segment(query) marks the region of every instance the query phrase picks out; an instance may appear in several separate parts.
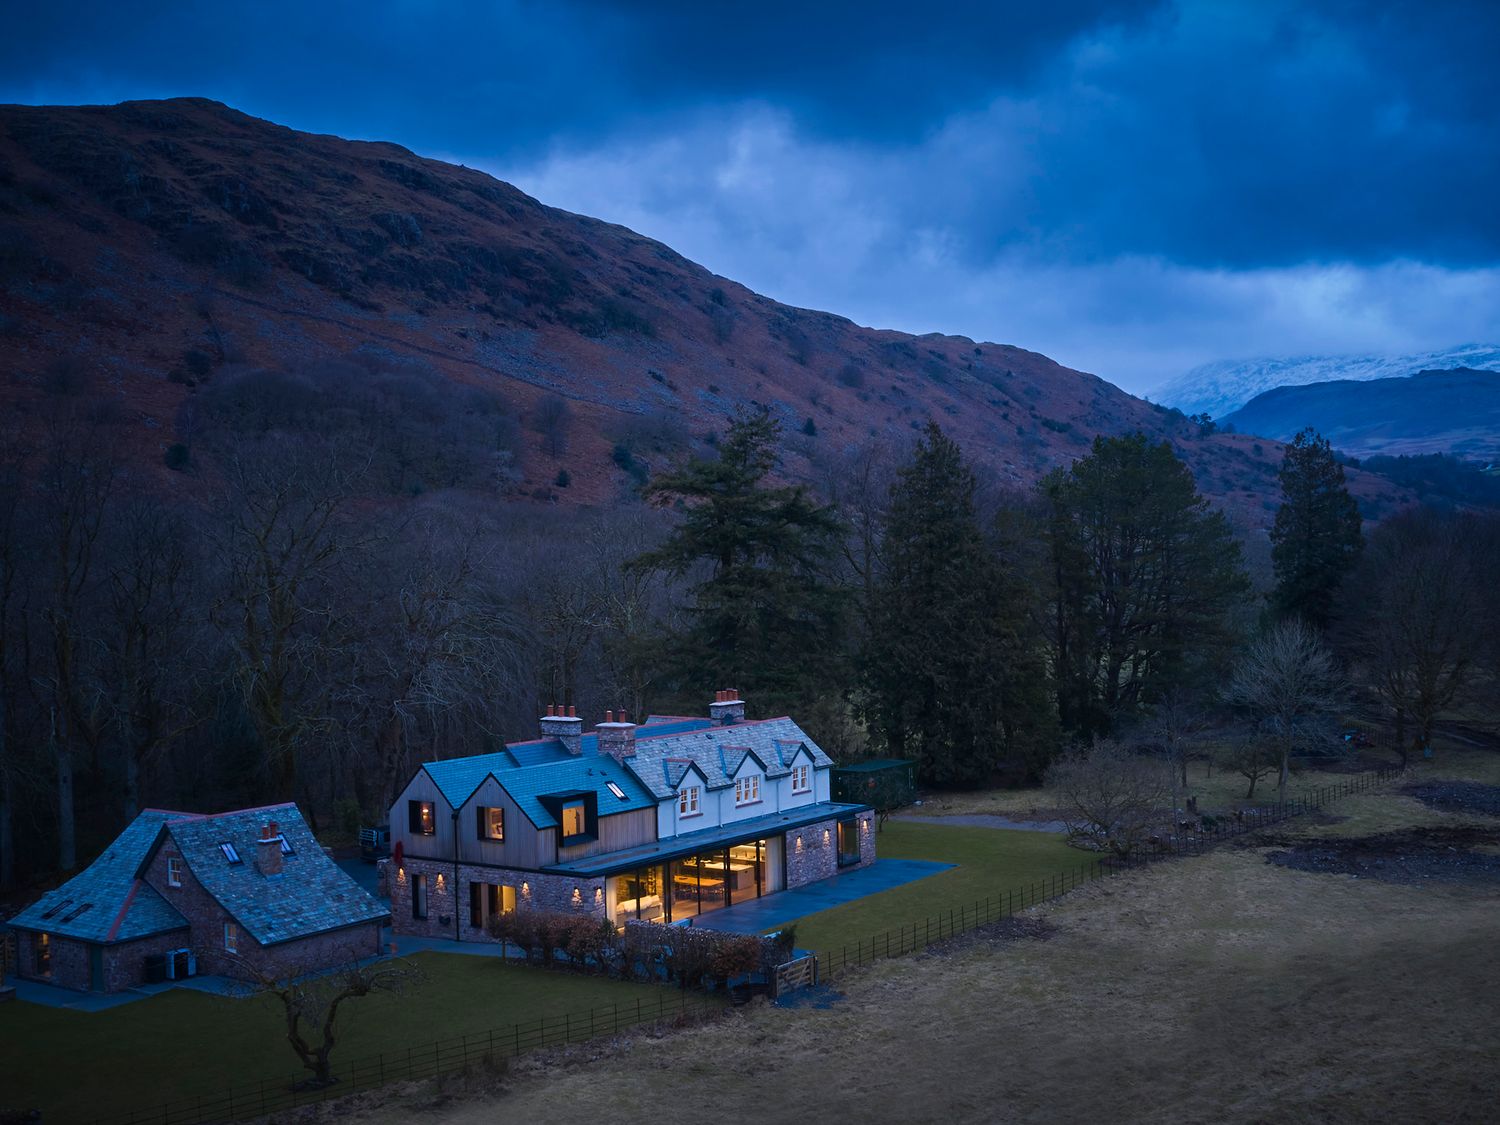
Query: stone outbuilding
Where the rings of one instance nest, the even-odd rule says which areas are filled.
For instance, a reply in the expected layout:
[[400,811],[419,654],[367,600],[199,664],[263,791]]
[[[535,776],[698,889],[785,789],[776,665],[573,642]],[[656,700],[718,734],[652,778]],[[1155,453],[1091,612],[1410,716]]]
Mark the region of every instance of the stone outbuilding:
[[160,810],[144,810],[88,868],[17,915],[8,924],[18,934],[18,976],[80,990],[114,993],[141,984],[207,972],[250,979],[258,973],[281,977],[320,970],[380,953],[388,911],[324,853],[294,803],[206,815]]

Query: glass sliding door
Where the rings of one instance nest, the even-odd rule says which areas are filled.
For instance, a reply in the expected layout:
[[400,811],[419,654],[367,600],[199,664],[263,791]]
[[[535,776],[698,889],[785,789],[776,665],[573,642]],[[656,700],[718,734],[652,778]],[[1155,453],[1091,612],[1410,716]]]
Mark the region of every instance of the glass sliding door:
[[676,921],[697,916],[699,912],[699,876],[697,864],[690,859],[672,861],[669,866],[670,898],[671,920]]

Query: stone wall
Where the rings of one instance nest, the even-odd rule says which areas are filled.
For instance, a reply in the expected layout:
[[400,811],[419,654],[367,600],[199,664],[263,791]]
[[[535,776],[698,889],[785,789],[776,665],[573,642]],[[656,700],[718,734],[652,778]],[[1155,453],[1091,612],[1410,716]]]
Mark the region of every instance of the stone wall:
[[801,828],[787,831],[785,841],[786,869],[786,887],[789,889],[834,876],[838,873],[837,852],[837,822],[832,818]]
[[[142,877],[190,922],[190,935],[178,933],[169,948],[190,947],[195,954],[199,974],[217,974],[243,979],[253,977],[253,970],[279,977],[325,969],[382,952],[381,925],[371,922],[266,946],[260,945],[213,896],[202,887],[185,863],[180,887],[171,887],[167,875],[167,859],[181,855],[169,837],[158,850]],[[239,929],[236,954],[224,949],[224,924],[233,922]],[[295,880],[286,880],[286,894],[300,893]]]
[[51,936],[51,975],[43,975],[37,971],[35,945],[38,935],[20,930],[17,945],[17,975],[24,978],[50,983],[66,988],[87,991],[90,985],[89,944],[55,935]]
[[868,867],[876,861],[876,836],[875,813],[871,810],[858,815],[860,855],[858,867]]
[[105,987],[106,992],[118,992],[146,982],[146,961],[147,957],[191,946],[191,931],[178,930],[112,946],[105,946],[104,959]]
[[[604,878],[591,879],[461,864],[455,888],[453,863],[408,858],[390,877],[392,929],[397,934],[480,942],[493,942],[486,928],[470,926],[470,883],[510,886],[514,891],[517,908],[584,913],[607,917]],[[428,875],[428,916],[425,920],[412,918],[411,894],[412,882],[417,873]]]

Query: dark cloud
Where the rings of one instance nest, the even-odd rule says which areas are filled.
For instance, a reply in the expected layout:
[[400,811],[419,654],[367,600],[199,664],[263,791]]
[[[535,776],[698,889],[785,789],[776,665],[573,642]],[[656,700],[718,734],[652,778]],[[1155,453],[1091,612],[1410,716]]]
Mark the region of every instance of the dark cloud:
[[[1115,339],[1137,350],[1125,366],[1141,371],[1182,358],[1171,346],[1149,351],[1152,330],[1194,334],[1182,319],[1200,289],[1212,296],[1204,322],[1231,336],[1235,316],[1315,350],[1320,322],[1337,347],[1452,345],[1425,333],[1500,334],[1493,298],[1500,255],[1500,65],[1500,3],[1490,0],[1098,0],[929,6],[871,0],[766,0],[754,5],[681,0],[417,0],[227,3],[85,0],[11,11],[0,39],[0,100],[80,102],[195,94],[297,127],[402,143],[418,151],[490,167],[555,203],[632,224],[774,295],[919,330],[927,326],[1027,340],[1026,323],[1047,323],[1049,340],[1075,315],[1095,362]],[[1456,303],[1453,311],[1430,306],[1440,292]]]

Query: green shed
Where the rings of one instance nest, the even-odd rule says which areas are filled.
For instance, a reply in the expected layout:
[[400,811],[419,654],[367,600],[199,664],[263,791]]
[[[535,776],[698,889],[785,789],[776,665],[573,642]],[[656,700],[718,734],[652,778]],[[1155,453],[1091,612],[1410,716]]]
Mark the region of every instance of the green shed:
[[911,804],[916,796],[915,761],[898,759],[873,759],[848,765],[835,766],[831,771],[831,797],[836,802],[868,804],[883,815]]

